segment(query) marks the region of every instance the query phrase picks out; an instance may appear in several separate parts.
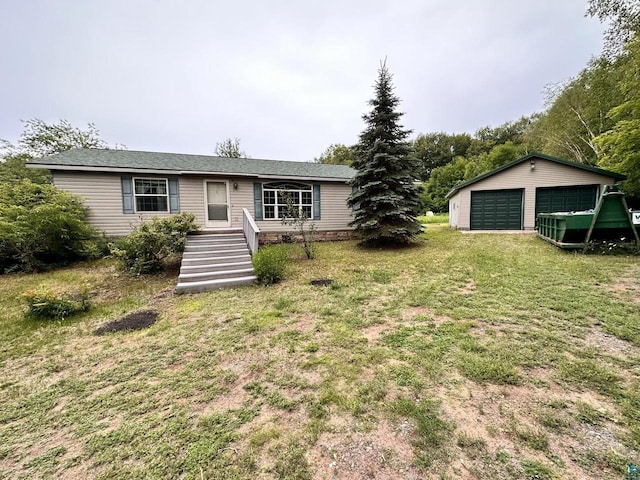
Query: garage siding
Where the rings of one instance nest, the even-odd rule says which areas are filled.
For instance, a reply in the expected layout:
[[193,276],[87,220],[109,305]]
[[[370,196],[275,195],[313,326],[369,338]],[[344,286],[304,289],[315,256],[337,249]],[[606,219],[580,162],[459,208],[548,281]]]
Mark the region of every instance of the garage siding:
[[450,205],[454,199],[459,212],[457,216],[457,228],[463,230],[469,230],[471,226],[471,191],[500,190],[519,188],[523,188],[523,230],[535,230],[536,189],[542,187],[612,185],[615,181],[611,177],[546,160],[541,158],[536,158],[535,168],[531,169],[529,161],[520,163],[461,189],[450,200]]

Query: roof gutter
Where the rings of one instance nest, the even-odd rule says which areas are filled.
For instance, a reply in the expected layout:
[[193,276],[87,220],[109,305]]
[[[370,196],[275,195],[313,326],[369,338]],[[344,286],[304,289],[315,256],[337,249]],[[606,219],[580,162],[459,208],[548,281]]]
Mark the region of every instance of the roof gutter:
[[[299,176],[295,176],[287,175],[283,176],[277,175],[258,175],[259,178],[270,179],[274,180],[283,179],[301,180],[312,181],[322,181],[345,182],[349,182],[352,178],[342,177],[319,177]],[[236,174],[239,175],[245,175],[243,174]]]
[[74,171],[104,172],[117,173],[138,173],[169,174],[180,174],[180,172],[170,170],[158,169],[141,169],[118,167],[100,167],[82,166],[66,165],[44,164],[35,164],[27,161],[26,165],[28,168],[45,169],[51,170]]
[[247,173],[229,172],[195,171],[182,171],[162,169],[143,169],[119,167],[105,167],[83,166],[65,165],[47,164],[27,162],[26,165],[28,168],[41,169],[46,169],[54,171],[83,171],[101,173],[101,172],[114,173],[137,173],[167,175],[191,175],[214,176],[240,177],[259,178],[275,180],[298,180],[315,181],[338,182],[349,182],[351,178],[345,177],[322,177],[304,176],[282,175],[269,175]]

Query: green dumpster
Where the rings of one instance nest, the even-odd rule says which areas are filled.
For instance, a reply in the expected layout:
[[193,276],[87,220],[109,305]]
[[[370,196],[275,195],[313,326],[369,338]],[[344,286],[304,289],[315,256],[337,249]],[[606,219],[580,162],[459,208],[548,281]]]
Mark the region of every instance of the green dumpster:
[[583,248],[585,239],[592,222],[593,216],[593,211],[586,211],[582,212],[566,212],[544,213],[538,214],[538,235],[544,239],[555,245],[565,249],[578,248]]
[[640,241],[622,192],[620,192],[617,186],[605,186],[595,208],[591,210],[576,212],[561,212],[541,213],[537,214],[537,227],[539,236],[549,242],[563,249],[573,249],[586,248],[590,242],[599,241],[615,241],[640,247]]

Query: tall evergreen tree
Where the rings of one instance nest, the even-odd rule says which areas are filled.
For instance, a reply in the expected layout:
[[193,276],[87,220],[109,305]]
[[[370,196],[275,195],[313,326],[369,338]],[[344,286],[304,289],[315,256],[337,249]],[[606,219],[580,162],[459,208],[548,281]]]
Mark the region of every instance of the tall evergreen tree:
[[361,238],[361,243],[368,246],[386,246],[407,244],[423,230],[416,217],[420,202],[418,189],[414,182],[414,175],[417,175],[415,160],[411,157],[411,146],[406,140],[411,132],[402,128],[398,121],[403,114],[395,110],[401,100],[393,93],[392,77],[383,61],[378,73],[378,78],[375,88],[375,97],[368,103],[373,107],[370,113],[363,115],[366,125],[355,148],[355,159],[351,166],[358,171],[352,181],[354,191],[349,198],[347,203],[353,210],[354,219],[351,223]]

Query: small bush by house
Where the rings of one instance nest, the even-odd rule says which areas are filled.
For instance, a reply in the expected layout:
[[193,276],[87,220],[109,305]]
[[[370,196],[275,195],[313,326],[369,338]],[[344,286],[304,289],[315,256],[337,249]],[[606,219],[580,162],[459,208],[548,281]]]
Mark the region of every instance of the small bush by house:
[[119,259],[124,269],[135,275],[155,273],[165,270],[167,259],[184,251],[187,234],[199,229],[195,221],[195,216],[190,213],[182,213],[163,218],[155,217],[138,225],[129,235],[109,245],[110,252],[115,258]]
[[86,223],[87,210],[80,197],[58,189],[54,186],[46,184],[37,184],[27,180],[4,185],[0,192],[0,273],[15,271],[33,272],[55,265],[65,264],[75,260],[91,258],[98,250],[95,245],[98,235],[98,231]]
[[254,267],[254,271],[260,282],[264,285],[269,285],[280,282],[284,278],[285,274],[288,256],[286,246],[282,245],[274,245],[262,248],[255,253],[252,258],[252,262]]

